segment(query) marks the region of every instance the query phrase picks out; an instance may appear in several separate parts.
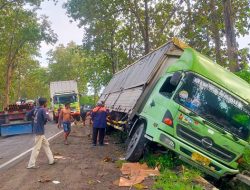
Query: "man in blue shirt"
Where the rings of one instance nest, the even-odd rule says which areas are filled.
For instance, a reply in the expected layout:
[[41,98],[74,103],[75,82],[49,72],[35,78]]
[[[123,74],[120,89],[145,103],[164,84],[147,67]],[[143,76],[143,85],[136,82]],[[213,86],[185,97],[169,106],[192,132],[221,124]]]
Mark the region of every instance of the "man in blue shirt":
[[36,168],[38,167],[35,165],[37,157],[40,151],[40,149],[42,146],[48,158],[50,166],[51,165],[55,163],[49,144],[49,143],[44,134],[44,126],[49,119],[50,121],[49,115],[46,109],[47,104],[47,100],[44,98],[39,98],[38,103],[39,101],[39,106],[31,110],[27,115],[28,118],[33,118],[34,130],[35,135],[36,133],[35,141],[35,145],[32,151],[30,159],[28,165],[27,169]]
[[108,110],[105,108],[104,103],[102,100],[101,102],[97,104],[97,105],[92,111],[91,117],[93,121],[93,134],[92,138],[93,142],[93,146],[96,146],[97,141],[97,137],[99,134],[99,145],[102,146],[104,145],[104,140],[105,132],[107,124],[106,117],[107,119]]

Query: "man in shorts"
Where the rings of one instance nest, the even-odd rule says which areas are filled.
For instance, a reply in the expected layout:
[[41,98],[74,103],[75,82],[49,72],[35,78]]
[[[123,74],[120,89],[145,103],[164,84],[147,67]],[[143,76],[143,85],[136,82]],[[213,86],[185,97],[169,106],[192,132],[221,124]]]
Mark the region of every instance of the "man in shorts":
[[73,117],[71,116],[70,103],[66,103],[65,106],[65,108],[60,111],[58,126],[58,129],[62,124],[64,131],[64,144],[67,145],[68,145],[68,137],[71,131],[71,122],[73,121]]

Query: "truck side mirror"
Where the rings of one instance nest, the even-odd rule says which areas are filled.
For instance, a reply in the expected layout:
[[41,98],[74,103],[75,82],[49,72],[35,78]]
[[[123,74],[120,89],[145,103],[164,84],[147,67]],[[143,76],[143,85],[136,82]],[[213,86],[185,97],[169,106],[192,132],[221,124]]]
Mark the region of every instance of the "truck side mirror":
[[174,73],[170,80],[170,84],[174,86],[177,86],[179,83],[182,77],[182,73],[177,71],[177,72]]

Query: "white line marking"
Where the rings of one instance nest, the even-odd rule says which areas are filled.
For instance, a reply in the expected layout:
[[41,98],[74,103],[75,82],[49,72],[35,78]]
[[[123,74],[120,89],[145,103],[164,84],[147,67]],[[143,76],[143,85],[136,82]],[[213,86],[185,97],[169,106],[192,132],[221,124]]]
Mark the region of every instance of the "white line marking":
[[[32,151],[33,147],[31,148],[15,157],[1,165],[0,164],[0,169],[1,169],[11,163],[25,155],[31,151]],[[57,133],[51,137],[48,138],[49,141],[55,137],[63,132],[63,130]]]

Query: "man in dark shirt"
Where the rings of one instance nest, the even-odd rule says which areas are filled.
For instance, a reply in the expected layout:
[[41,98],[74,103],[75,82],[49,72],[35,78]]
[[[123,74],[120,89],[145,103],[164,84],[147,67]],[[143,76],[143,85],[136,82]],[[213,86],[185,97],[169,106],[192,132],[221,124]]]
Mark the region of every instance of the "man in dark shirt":
[[104,141],[106,126],[107,126],[106,122],[107,122],[106,120],[108,112],[108,111],[104,105],[104,103],[102,100],[92,111],[91,118],[92,116],[93,124],[93,137],[92,135],[93,142],[93,146],[96,146],[98,133],[99,133],[99,145],[101,146],[105,145],[104,144],[103,140]]
[[47,105],[47,100],[44,98],[39,98],[38,103],[39,101],[39,106],[30,111],[27,115],[28,118],[33,118],[34,130],[35,135],[36,133],[35,141],[35,145],[32,151],[30,159],[28,165],[27,169],[36,168],[38,167],[35,165],[37,157],[40,151],[40,149],[42,146],[48,158],[49,162],[50,166],[51,165],[55,163],[53,156],[53,155],[49,146],[49,143],[44,134],[44,126],[48,120],[50,120],[47,110],[45,109]]

